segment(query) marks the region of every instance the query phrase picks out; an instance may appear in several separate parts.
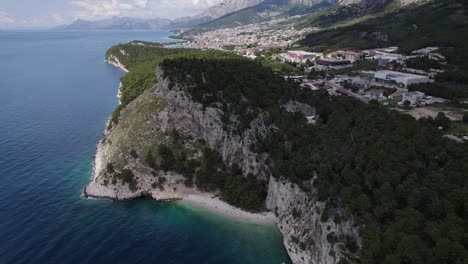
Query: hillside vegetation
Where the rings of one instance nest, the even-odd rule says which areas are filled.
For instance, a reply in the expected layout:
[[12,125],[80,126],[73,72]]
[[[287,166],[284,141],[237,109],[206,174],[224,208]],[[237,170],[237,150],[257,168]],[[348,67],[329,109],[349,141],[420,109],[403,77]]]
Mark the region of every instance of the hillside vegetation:
[[398,46],[403,53],[430,46],[438,46],[442,47],[450,62],[457,65],[465,65],[468,58],[467,48],[465,44],[468,40],[468,16],[466,4],[461,0],[442,0],[440,1],[431,1],[423,5],[412,5],[389,12],[376,18],[372,18],[347,26],[333,28],[308,35],[300,44],[315,49],[323,50],[332,49],[361,49],[394,46]]
[[[332,205],[345,208],[346,217],[353,216],[362,227],[363,238],[362,263],[462,263],[467,257],[468,242],[466,238],[468,193],[467,189],[468,147],[442,138],[442,134],[431,123],[424,120],[418,122],[412,118],[383,108],[377,105],[367,105],[350,98],[330,98],[326,94],[302,90],[277,78],[268,70],[253,62],[242,60],[198,60],[182,58],[174,60],[166,60],[161,64],[168,77],[186,86],[193,99],[203,104],[222,109],[225,115],[233,115],[244,121],[240,127],[248,128],[251,120],[261,114],[267,113],[265,120],[270,130],[265,138],[259,136],[258,141],[253,147],[257,152],[270,154],[274,177],[287,179],[298,184],[306,191],[316,188],[320,199]],[[321,118],[317,125],[308,125],[303,114],[286,112],[280,105],[290,99],[306,102],[317,107]],[[310,181],[316,172],[317,177],[310,186]]]

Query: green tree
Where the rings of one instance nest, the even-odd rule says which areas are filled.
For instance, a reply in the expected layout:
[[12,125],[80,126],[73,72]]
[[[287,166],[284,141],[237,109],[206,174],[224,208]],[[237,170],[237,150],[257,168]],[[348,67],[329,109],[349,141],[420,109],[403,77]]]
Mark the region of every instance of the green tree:
[[442,127],[445,130],[449,128],[450,123],[450,119],[446,117],[444,113],[443,112],[439,112],[437,116],[434,120],[434,124],[438,127]]
[[468,123],[468,112],[464,112],[463,117],[463,121],[466,123]]
[[148,165],[149,166],[154,169],[156,169],[156,165],[155,160],[154,158],[151,150],[148,150],[146,153],[145,157],[145,161]]
[[411,102],[407,100],[406,99],[403,103],[403,105],[405,109],[409,109],[411,105]]
[[173,168],[175,164],[175,158],[172,150],[168,146],[164,144],[160,144],[157,149],[158,156],[159,156],[161,160],[160,163],[160,167],[165,171],[169,170]]

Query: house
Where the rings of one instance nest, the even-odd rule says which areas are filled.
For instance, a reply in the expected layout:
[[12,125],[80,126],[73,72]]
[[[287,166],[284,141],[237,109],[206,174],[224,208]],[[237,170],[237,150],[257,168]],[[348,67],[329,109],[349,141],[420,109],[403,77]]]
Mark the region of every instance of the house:
[[406,87],[412,84],[425,83],[431,82],[430,78],[428,76],[418,75],[386,70],[381,70],[383,71],[379,71],[375,72],[374,77],[377,81],[395,83],[403,86]]
[[403,94],[402,99],[402,103],[404,103],[406,101],[410,102],[411,107],[412,106],[415,106],[420,104],[422,100],[425,95],[424,93],[417,91],[411,91],[413,92],[408,92]]

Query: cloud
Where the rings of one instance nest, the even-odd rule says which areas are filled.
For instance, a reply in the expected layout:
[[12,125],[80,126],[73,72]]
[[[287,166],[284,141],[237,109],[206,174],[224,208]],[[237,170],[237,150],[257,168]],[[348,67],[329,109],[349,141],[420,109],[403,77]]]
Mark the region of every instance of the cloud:
[[6,11],[0,10],[0,25],[3,24],[12,24],[16,22],[16,18],[13,17],[9,15]]
[[95,19],[108,18],[114,16],[127,16],[143,18],[152,18],[156,17],[175,18],[190,15],[194,15],[199,12],[222,1],[223,0],[74,0],[69,3],[76,8],[73,13],[76,18],[87,19]]

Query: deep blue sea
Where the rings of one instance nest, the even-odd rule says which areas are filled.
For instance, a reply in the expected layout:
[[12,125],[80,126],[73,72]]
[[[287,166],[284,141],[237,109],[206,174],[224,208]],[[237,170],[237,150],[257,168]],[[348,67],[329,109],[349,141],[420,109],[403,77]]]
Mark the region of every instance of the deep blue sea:
[[242,223],[177,203],[160,203],[147,199],[125,202],[116,202],[105,200],[86,200],[81,197],[82,190],[90,177],[95,146],[101,136],[106,120],[117,104],[115,97],[122,72],[104,63],[105,52],[112,45],[132,40],[167,41],[167,32],[89,32],[14,31],[0,31],[0,263],[259,263],[290,263],[282,243],[282,237],[275,227]]

